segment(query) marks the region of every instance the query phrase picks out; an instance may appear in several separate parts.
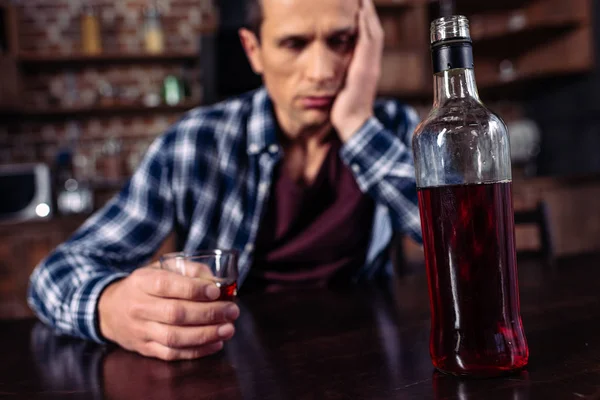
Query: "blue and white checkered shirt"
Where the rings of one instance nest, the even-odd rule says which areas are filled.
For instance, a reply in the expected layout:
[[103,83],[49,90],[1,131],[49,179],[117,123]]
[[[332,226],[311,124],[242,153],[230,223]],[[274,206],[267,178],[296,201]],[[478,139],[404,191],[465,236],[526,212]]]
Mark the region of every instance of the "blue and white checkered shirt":
[[[68,242],[61,245],[38,266],[31,277],[28,298],[30,306],[41,320],[63,333],[103,342],[97,324],[97,304],[101,293],[106,286],[145,264],[173,230],[184,251],[214,248],[239,249],[240,284],[245,279],[252,262],[254,244],[262,212],[270,192],[274,168],[283,155],[276,136],[276,125],[271,102],[264,88],[213,106],[194,109],[152,144],[140,166],[122,191],[83,225]],[[409,143],[417,121],[416,112],[393,101],[378,101],[375,108],[375,116],[366,122],[341,149],[339,154],[344,163],[351,169],[361,190],[374,198],[376,203],[372,236],[365,266],[356,279],[367,279],[390,271],[387,248],[394,231],[404,232],[420,242],[421,234],[412,156]]]

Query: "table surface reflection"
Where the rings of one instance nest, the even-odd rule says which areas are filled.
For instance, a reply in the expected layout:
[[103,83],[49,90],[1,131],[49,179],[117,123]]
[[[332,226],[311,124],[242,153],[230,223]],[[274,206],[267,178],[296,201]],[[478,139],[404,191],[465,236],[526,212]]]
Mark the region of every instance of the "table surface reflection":
[[220,354],[202,360],[170,363],[145,358],[112,346],[104,346],[56,335],[36,320],[0,321],[1,360],[0,365],[0,397],[36,399],[374,399],[600,399],[600,255],[563,260],[552,266],[536,262],[519,262],[522,314],[531,353],[528,369],[511,377],[481,380],[467,380],[443,375],[433,371],[428,352],[429,314],[425,274],[409,275],[385,285],[341,291],[308,291],[282,294],[242,296],[239,301],[242,311],[235,337]]

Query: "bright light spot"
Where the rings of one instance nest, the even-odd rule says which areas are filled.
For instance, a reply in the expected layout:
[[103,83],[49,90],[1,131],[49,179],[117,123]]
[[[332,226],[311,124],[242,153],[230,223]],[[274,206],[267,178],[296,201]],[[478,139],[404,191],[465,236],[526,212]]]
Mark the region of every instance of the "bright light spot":
[[444,144],[446,139],[445,135],[447,131],[447,129],[445,128],[440,132],[439,133],[437,139],[437,143],[438,147],[442,147]]
[[35,210],[37,215],[42,218],[47,217],[50,213],[50,208],[48,204],[44,203],[39,203],[41,204],[38,204]]

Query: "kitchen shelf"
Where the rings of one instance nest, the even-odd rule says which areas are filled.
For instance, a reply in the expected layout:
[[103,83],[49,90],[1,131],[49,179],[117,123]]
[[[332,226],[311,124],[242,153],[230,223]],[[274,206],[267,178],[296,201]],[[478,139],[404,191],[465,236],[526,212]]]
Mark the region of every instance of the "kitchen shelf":
[[490,21],[485,17],[472,17],[471,22],[471,35],[474,43],[487,43],[501,40],[505,41],[518,42],[527,38],[538,37],[546,41],[550,37],[564,32],[570,29],[578,27],[582,21],[582,17],[576,14],[568,15],[536,16],[528,16],[526,12],[516,12],[509,15],[504,15],[501,21]]
[[[502,33],[499,32],[477,35],[472,38],[474,44],[481,47],[486,46],[489,48],[500,42],[506,42],[516,49],[524,47],[531,47],[531,45],[536,45],[543,42],[547,42],[551,38],[563,34],[570,29],[576,28],[578,23],[568,23],[543,23],[517,30],[508,30]],[[519,43],[518,47],[515,43]]]
[[190,100],[173,106],[163,104],[153,107],[149,107],[142,104],[116,105],[106,106],[58,107],[36,108],[27,108],[23,107],[19,112],[22,116],[41,117],[80,117],[102,115],[109,115],[129,113],[179,112],[184,112],[196,107],[200,104],[200,102]]
[[45,65],[56,66],[77,66],[86,67],[92,64],[121,64],[144,63],[173,63],[186,62],[193,63],[199,61],[200,57],[198,52],[167,52],[159,54],[139,53],[104,53],[96,55],[78,54],[58,54],[60,55],[46,54],[20,53],[17,60],[22,65],[26,67],[30,65],[38,68]]

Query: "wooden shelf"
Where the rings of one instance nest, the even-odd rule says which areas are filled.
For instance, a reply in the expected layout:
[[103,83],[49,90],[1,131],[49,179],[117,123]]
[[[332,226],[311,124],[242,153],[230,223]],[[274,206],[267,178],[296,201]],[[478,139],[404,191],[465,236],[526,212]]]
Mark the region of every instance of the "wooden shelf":
[[547,41],[549,37],[552,37],[563,33],[568,30],[577,26],[577,22],[571,21],[540,21],[539,23],[533,24],[529,24],[523,28],[513,29],[508,28],[503,31],[489,32],[473,35],[472,39],[475,45],[484,45],[489,46],[495,42],[504,41],[515,43],[524,40],[528,42],[534,41],[535,42]]
[[[455,5],[455,13],[469,17],[478,13],[494,13],[503,10],[508,10],[523,7],[532,2],[532,0],[511,0],[493,1],[471,0],[456,0]],[[431,3],[432,7],[437,5],[437,1],[432,1]]]
[[91,64],[100,64],[107,63],[120,64],[143,63],[171,63],[186,62],[193,63],[198,61],[200,57],[198,52],[169,52],[160,54],[134,53],[105,53],[96,55],[76,54],[59,54],[61,55],[45,54],[19,53],[18,61],[22,66],[33,65],[37,67],[42,65],[63,66],[67,65],[72,66],[88,66]]
[[569,29],[589,24],[589,9],[587,5],[587,0],[572,0],[568,8],[561,4],[562,0],[549,0],[543,8],[537,3],[526,8],[490,15],[475,15],[470,18],[471,34],[474,42],[483,42],[501,40],[506,40],[519,43],[528,38],[538,38],[545,42],[550,37],[564,32]]
[[184,112],[199,106],[200,102],[190,100],[174,106],[163,104],[153,107],[149,107],[142,104],[121,105],[78,107],[57,107],[39,108],[35,109],[23,107],[18,113],[24,116],[51,118],[75,117],[79,117],[131,113],[144,113],[167,112]]
[[[594,67],[594,50],[590,39],[593,35],[592,26],[585,24],[544,41],[543,45],[527,47],[529,41],[524,38],[507,41],[502,38],[502,42],[495,41],[494,52],[476,51],[475,66],[478,84],[481,88],[503,86],[509,83],[514,84],[536,79],[587,72]],[[488,41],[485,47],[489,49],[491,47]],[[518,46],[509,43],[520,42]]]

